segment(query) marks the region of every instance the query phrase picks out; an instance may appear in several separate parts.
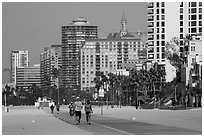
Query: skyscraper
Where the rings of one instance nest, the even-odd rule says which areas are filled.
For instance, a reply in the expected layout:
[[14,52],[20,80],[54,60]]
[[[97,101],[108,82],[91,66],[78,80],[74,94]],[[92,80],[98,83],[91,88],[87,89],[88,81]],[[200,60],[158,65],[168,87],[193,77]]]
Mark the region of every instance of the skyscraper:
[[80,49],[85,42],[86,39],[96,39],[98,36],[97,30],[97,26],[91,25],[90,24],[87,20],[81,17],[80,17],[77,19],[72,20],[71,24],[67,26],[62,26],[62,71],[63,77],[62,81],[63,83],[63,87],[71,89],[80,89]]
[[[52,74],[54,68],[55,68],[61,72],[61,67],[62,63],[61,60],[62,58],[61,53],[62,53],[61,49],[61,45],[51,45],[51,47],[47,47],[43,49],[45,50],[40,54],[40,67],[41,81],[41,85],[44,90],[49,88],[48,85],[49,84],[51,85],[49,86],[54,86],[56,78],[54,77],[53,72]],[[61,85],[61,78],[59,78],[59,85]],[[60,74],[58,77],[61,76]],[[47,82],[49,81],[50,83]],[[58,84],[57,85],[58,87]]]
[[202,32],[202,2],[150,2],[148,5],[148,60],[161,63],[162,64],[164,64],[165,60],[165,43],[169,41],[174,37],[178,37],[180,41],[180,49],[181,53],[183,51],[184,43],[184,39],[187,34],[197,34]]
[[19,67],[27,67],[29,66],[28,55],[28,51],[26,50],[27,51],[13,50],[11,51],[10,60],[11,65],[10,63],[11,70],[10,81],[10,82],[16,85],[16,68]]

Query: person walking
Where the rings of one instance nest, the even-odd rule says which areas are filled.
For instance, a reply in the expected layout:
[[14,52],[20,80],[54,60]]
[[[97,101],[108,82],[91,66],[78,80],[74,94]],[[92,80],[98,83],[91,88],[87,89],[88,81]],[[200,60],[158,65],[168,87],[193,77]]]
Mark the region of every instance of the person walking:
[[75,105],[75,113],[77,124],[78,126],[80,124],[81,116],[81,111],[83,107],[82,102],[81,102],[79,97],[77,97],[74,105]]
[[93,113],[92,107],[90,102],[88,99],[85,105],[85,109],[86,117],[87,124],[91,124],[91,113]]
[[53,113],[54,107],[53,103],[50,107],[51,111],[52,115]]
[[73,116],[74,114],[74,106],[72,102],[71,102],[69,106],[69,112],[70,116]]

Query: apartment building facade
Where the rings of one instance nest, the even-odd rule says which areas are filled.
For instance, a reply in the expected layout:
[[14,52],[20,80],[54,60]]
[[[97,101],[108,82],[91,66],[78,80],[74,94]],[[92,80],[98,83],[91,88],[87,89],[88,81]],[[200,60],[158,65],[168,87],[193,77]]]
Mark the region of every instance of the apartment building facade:
[[173,37],[177,37],[179,38],[180,48],[180,52],[182,52],[183,51],[185,39],[186,35],[193,34],[198,34],[202,32],[202,2],[150,2],[148,5],[148,56],[148,60],[155,62],[159,62],[161,64],[165,64],[165,46],[166,42],[170,41]]
[[11,71],[10,78],[10,82],[14,84],[15,86],[16,84],[16,75],[17,67],[28,67],[29,65],[28,55],[28,51],[26,50],[27,51],[16,50],[12,50],[10,56],[10,65]]
[[108,73],[120,74],[118,73],[127,75],[129,71],[126,71],[128,64],[131,63],[135,68],[138,63],[139,60],[140,63],[147,59],[147,33],[138,31],[139,32],[129,32],[127,29],[127,20],[126,20],[124,12],[123,13],[121,21],[121,28],[119,32],[109,33],[107,37],[102,39],[92,39],[86,40],[84,45],[82,46],[81,51],[81,84],[81,90],[86,90],[90,88],[95,86],[94,79],[97,76],[95,75],[99,72],[103,72],[106,76]]
[[[40,58],[40,69],[41,81],[41,85],[44,90],[49,88],[49,84],[53,87],[55,85],[61,87],[62,83],[61,80],[62,80],[61,76],[62,76],[61,72],[62,60],[62,56],[61,45],[51,45],[51,47],[47,47],[43,49],[45,50],[41,53]],[[54,78],[53,71],[54,69],[58,70],[59,73],[58,78],[58,82],[57,80],[55,76]]]
[[[81,50],[81,90],[85,90],[91,87],[94,87],[94,79],[96,75],[98,72],[102,72],[106,75],[109,73],[114,73],[118,72],[123,69],[123,68],[122,64],[126,63],[130,60],[137,60],[141,59],[142,60],[146,59],[147,56],[146,51],[147,46],[145,42],[138,38],[133,38],[132,34],[128,39],[127,35],[123,35],[121,38],[105,39],[87,40]],[[139,34],[142,35],[147,35],[145,34]]]
[[62,79],[63,87],[66,88],[77,90],[80,90],[81,70],[80,63],[81,59],[80,58],[80,49],[87,39],[94,39],[98,38],[98,27],[94,25],[91,25],[88,20],[84,19],[83,17],[79,17],[79,18],[72,20],[71,24],[66,26],[62,26],[62,77],[63,75]]

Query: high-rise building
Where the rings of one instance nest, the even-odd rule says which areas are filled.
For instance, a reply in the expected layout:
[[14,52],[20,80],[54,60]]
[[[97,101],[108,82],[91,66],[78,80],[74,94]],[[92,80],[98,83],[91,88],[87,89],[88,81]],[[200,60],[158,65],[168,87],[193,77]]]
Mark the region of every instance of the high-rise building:
[[62,78],[63,85],[65,88],[74,89],[80,89],[80,49],[87,39],[96,39],[98,36],[97,30],[97,26],[92,25],[85,19],[81,17],[77,18],[79,19],[74,19],[71,23],[71,24],[66,26],[62,26],[62,72],[63,80]]
[[125,69],[121,69],[127,66],[128,63],[132,63],[136,68],[136,60],[139,61],[144,61],[147,57],[147,47],[146,43],[147,39],[147,33],[145,32],[128,32],[126,28],[126,26],[127,22],[123,12],[123,16],[121,22],[122,27],[120,31],[120,32],[113,33],[109,33],[106,39],[93,39],[87,40],[81,49],[81,90],[85,90],[91,87],[95,87],[94,78],[97,76],[95,75],[99,72],[103,72],[106,76],[108,73],[114,73],[116,74],[120,72],[122,73],[126,73]]
[[[61,85],[61,74],[62,56],[61,45],[51,45],[51,47],[48,47],[44,48],[44,53],[43,51],[40,55],[40,67],[41,81],[41,85],[44,90],[47,89],[49,84],[51,85],[49,86],[53,86],[56,85],[57,87],[59,82],[59,88]],[[56,82],[56,79],[53,74],[53,70],[54,68],[59,71],[58,80],[59,80],[57,84]],[[49,82],[51,83],[48,83]]]
[[11,65],[10,63],[11,70],[10,81],[10,82],[16,85],[16,68],[19,67],[27,67],[29,66],[28,55],[28,51],[26,50],[27,51],[13,50],[11,51],[10,60]]
[[22,87],[26,90],[27,90],[32,87],[33,84],[37,85],[35,86],[40,86],[40,64],[35,64],[37,65],[26,67],[17,67],[16,76],[16,86],[18,87]]
[[165,64],[165,43],[169,41],[174,37],[178,37],[180,41],[179,40],[180,45],[180,49],[181,53],[183,51],[184,43],[184,38],[189,34],[197,34],[202,32],[202,2],[150,2],[148,5],[148,60],[155,62],[158,62],[162,64]]

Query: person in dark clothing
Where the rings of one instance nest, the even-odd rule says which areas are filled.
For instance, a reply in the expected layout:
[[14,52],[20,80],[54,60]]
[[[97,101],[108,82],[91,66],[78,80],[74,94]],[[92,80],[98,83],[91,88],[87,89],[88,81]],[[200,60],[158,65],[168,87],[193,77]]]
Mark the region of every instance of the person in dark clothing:
[[60,109],[60,104],[58,104],[56,105],[57,111],[58,114]]
[[53,113],[54,107],[53,103],[50,107],[51,111],[52,115]]
[[85,106],[86,120],[88,124],[91,124],[91,113],[93,113],[92,107],[90,102],[88,99],[85,105]]
[[74,114],[74,106],[72,102],[71,102],[69,106],[69,112],[70,116],[73,116]]

